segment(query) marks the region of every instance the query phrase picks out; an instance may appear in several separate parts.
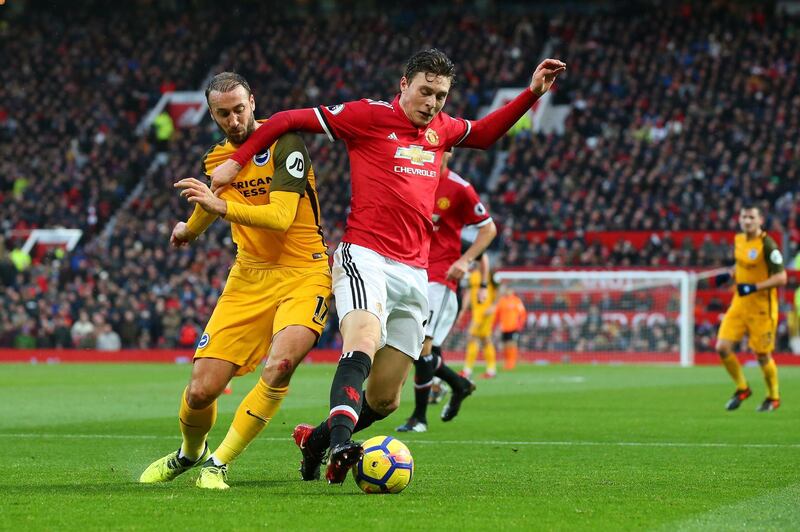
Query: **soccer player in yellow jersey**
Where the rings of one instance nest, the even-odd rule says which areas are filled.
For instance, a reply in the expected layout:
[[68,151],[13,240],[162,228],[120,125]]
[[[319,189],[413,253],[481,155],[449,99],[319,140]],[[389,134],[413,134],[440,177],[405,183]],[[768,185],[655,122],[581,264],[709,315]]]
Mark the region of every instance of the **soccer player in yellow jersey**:
[[[767,397],[757,409],[761,413],[779,408],[780,402],[777,367],[771,355],[774,348],[778,317],[777,287],[787,284],[787,275],[784,269],[782,255],[774,240],[762,230],[763,214],[758,206],[746,205],[740,210],[739,221],[742,232],[735,236],[735,266],[733,272],[736,288],[732,302],[721,323],[716,348],[723,364],[735,382],[737,389],[726,405],[727,410],[734,410],[752,394],[733,349],[746,333],[749,347],[756,354],[766,382]],[[724,282],[732,278],[729,273],[717,277],[717,282]]]
[[462,316],[467,310],[471,310],[471,321],[469,331],[470,337],[467,346],[464,366],[462,372],[463,377],[470,378],[479,352],[482,348],[486,364],[486,371],[480,377],[485,378],[494,378],[496,374],[496,352],[492,339],[492,334],[494,319],[496,287],[492,275],[489,271],[488,258],[484,255],[479,263],[479,268],[472,271],[468,279],[468,296],[461,311]]
[[[200,488],[227,489],[227,464],[234,460],[272,419],[286,395],[291,376],[321,334],[327,318],[331,279],[315,187],[315,178],[305,146],[295,134],[282,135],[268,150],[256,155],[230,185],[215,196],[205,184],[194,178],[180,180],[176,186],[195,208],[188,222],[175,225],[170,242],[178,248],[195,239],[219,216],[230,222],[237,255],[224,289],[196,349],[190,382],[180,397],[179,424],[183,439],[180,448],[150,465],[140,476],[140,483],[166,482],[197,465],[202,465],[197,483]],[[203,170],[207,176],[261,125],[254,120],[255,101],[247,82],[237,74],[225,72],[212,78],[205,93],[211,116],[227,137],[209,150],[203,159]],[[224,440],[211,454],[206,439],[216,419],[217,399],[231,378],[254,371],[265,356],[267,360],[257,383],[240,404]]]

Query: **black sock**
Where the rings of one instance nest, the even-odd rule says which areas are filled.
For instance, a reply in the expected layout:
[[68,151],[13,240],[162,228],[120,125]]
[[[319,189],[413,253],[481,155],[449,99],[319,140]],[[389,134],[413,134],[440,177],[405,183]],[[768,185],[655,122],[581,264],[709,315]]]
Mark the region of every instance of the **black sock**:
[[379,413],[372,409],[366,398],[366,392],[361,393],[363,397],[361,413],[353,432],[356,433],[371,426],[375,422],[385,418],[386,416]]
[[441,347],[432,346],[432,359],[431,366],[433,370],[435,376],[435,373],[444,363],[443,357],[441,351]]
[[465,379],[459,375],[444,363],[443,357],[441,355],[441,349],[435,346],[433,349],[434,354],[438,356],[438,366],[435,371],[435,376],[443,380],[454,390],[465,392]]
[[330,396],[330,413],[328,421],[330,428],[330,446],[334,447],[349,440],[353,432],[361,410],[363,385],[369,374],[371,367],[371,359],[366,353],[358,351],[342,353],[331,387]]
[[426,415],[431,386],[434,375],[434,357],[431,353],[426,355],[422,355],[414,362],[415,370],[415,407],[411,417],[422,423],[427,423]]

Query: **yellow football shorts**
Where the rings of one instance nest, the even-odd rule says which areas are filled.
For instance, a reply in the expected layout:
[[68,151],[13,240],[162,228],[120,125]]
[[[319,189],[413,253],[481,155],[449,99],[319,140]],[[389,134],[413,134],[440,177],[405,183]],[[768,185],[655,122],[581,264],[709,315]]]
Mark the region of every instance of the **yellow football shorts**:
[[488,338],[491,336],[492,332],[494,317],[493,315],[485,315],[486,309],[479,309],[477,314],[473,314],[472,317],[469,333],[472,336],[480,338]]
[[273,336],[289,325],[300,325],[309,328],[319,337],[325,325],[328,314],[328,303],[331,292],[331,277],[328,268],[295,268],[283,267],[257,268],[242,265],[237,261],[231,269],[224,290],[219,299],[198,345],[194,358],[214,358],[228,361],[240,366],[235,375],[243,375],[253,371],[268,354]]
[[776,311],[771,312],[765,307],[756,307],[744,309],[737,304],[729,308],[722,320],[718,334],[719,338],[733,342],[739,342],[746,333],[748,337],[748,346],[754,353],[771,353],[774,349],[778,318]]

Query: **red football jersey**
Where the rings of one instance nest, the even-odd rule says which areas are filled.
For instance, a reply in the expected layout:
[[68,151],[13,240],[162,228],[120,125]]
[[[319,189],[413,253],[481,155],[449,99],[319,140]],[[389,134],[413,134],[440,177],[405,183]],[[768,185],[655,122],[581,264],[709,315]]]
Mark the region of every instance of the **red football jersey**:
[[461,231],[465,225],[475,225],[479,227],[489,223],[491,218],[471,184],[452,171],[447,171],[440,179],[436,192],[436,199],[433,217],[434,235],[431,243],[428,273],[429,281],[444,284],[454,291],[457,289],[457,281],[446,279],[446,274],[451,265],[461,256]]
[[351,203],[345,232],[342,240],[371,249],[384,256],[415,267],[427,268],[432,231],[435,193],[439,180],[440,161],[443,153],[466,138],[472,128],[469,121],[452,117],[443,112],[439,113],[427,127],[419,128],[409,120],[400,106],[398,95],[392,103],[364,99],[315,109],[319,121],[331,141],[341,138],[345,143],[349,154],[351,174]]

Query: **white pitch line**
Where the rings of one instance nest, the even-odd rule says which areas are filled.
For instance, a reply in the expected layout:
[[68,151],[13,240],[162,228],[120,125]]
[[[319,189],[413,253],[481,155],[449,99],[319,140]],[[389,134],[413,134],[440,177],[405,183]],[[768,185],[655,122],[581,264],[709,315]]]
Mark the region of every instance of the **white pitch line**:
[[[800,448],[800,443],[775,444],[716,442],[613,442],[591,441],[517,441],[495,440],[428,440],[406,439],[408,443],[427,445],[431,444],[472,445],[513,446],[589,446],[634,447],[717,448]],[[166,436],[150,435],[100,434],[69,434],[47,433],[0,433],[0,438],[13,438],[26,439],[30,438],[59,439],[98,439],[143,440],[176,439],[177,435]],[[259,437],[258,439],[268,441],[291,441],[290,437],[283,438],[277,437]]]

